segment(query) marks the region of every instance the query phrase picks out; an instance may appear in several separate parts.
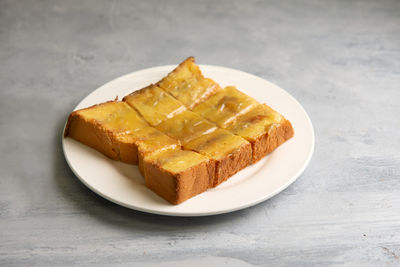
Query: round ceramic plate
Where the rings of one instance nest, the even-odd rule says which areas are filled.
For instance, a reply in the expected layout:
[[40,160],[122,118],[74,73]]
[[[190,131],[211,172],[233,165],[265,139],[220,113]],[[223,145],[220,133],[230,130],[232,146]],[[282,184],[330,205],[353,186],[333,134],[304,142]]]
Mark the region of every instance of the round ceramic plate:
[[[312,124],[307,114],[301,105],[287,92],[275,85],[259,77],[240,71],[223,67],[204,65],[200,65],[201,69],[205,76],[213,79],[222,86],[235,85],[240,90],[256,99],[261,103],[266,103],[286,117],[292,123],[295,133],[294,137],[279,147],[272,153],[257,163],[241,171],[217,187],[209,190],[178,205],[172,205],[154,193],[145,186],[143,178],[135,166],[111,160],[95,150],[70,138],[62,138],[63,148],[66,160],[74,173],[87,187],[108,200],[129,208],[150,213],[175,216],[201,216],[225,213],[249,207],[270,198],[283,190],[296,180],[308,164],[312,155],[314,146],[314,134]],[[79,109],[103,102],[115,99],[117,95],[121,99],[126,95],[159,80],[176,67],[171,65],[152,68],[139,71],[118,78],[102,86],[83,99],[75,109]]]

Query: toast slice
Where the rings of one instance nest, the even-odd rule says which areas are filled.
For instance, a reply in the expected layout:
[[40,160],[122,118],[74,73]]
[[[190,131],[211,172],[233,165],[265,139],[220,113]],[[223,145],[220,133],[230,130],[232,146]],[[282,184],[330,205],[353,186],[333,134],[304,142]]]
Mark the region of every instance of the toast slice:
[[248,112],[238,117],[227,129],[233,133],[242,137],[251,143],[253,154],[253,163],[257,162],[266,155],[270,153],[283,143],[294,135],[294,131],[290,121],[286,120],[283,116],[265,104],[258,105]]
[[220,184],[239,171],[251,164],[252,160],[252,149],[250,143],[238,136],[234,135],[228,131],[218,128],[210,133],[204,134],[189,142],[184,144],[184,148],[194,151],[206,156],[215,162],[215,174],[214,181],[212,185],[214,187]]
[[143,153],[150,153],[155,151],[180,147],[180,142],[169,137],[146,123],[137,112],[124,102],[118,101],[111,101],[72,112],[69,117],[64,134],[65,137],[69,136],[97,150],[112,159],[121,161],[132,164],[138,164],[138,148],[139,144]]
[[230,124],[234,123],[237,117],[247,112],[259,104],[256,100],[252,98],[241,92],[231,85],[220,90],[206,100],[196,106],[193,111],[206,118],[216,123],[219,127],[223,128],[227,128]]
[[203,76],[199,68],[195,63],[194,57],[189,57],[184,61],[164,78],[156,84],[164,90],[173,96],[187,107],[191,109],[196,105],[201,102],[220,89],[220,86],[214,81],[212,79],[206,78]]
[[124,97],[123,101],[127,103],[141,114],[143,117],[150,125],[155,126],[159,124],[163,121],[174,116],[174,115],[186,110],[186,107],[180,102],[157,86],[155,85],[150,85],[150,86],[134,92],[129,95]]
[[192,197],[205,191],[211,186],[214,179],[215,169],[215,164],[208,158],[198,153],[190,151],[178,149],[172,149],[157,152],[145,155],[139,154],[141,170],[145,178],[146,186],[157,194],[173,204],[178,204]]
[[184,111],[168,119],[156,126],[157,129],[165,133],[171,137],[178,140],[183,144],[185,144],[196,138],[200,137],[200,136],[211,132],[217,129],[217,126],[213,123],[209,122],[199,115],[193,112],[189,111]]

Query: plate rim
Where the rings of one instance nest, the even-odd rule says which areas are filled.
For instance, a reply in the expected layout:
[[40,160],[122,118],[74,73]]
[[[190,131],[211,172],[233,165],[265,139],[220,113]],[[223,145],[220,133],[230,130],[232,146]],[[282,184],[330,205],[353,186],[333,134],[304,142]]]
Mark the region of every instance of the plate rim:
[[[311,144],[310,150],[304,163],[290,179],[283,185],[266,195],[251,202],[217,211],[201,212],[175,212],[157,210],[128,204],[111,197],[98,190],[85,180],[72,166],[72,164],[69,159],[65,147],[65,139],[64,134],[68,118],[68,116],[63,128],[61,139],[63,152],[64,157],[70,169],[78,179],[81,182],[89,189],[103,198],[111,202],[129,209],[147,213],[165,216],[182,217],[197,217],[210,216],[229,213],[255,206],[275,196],[283,191],[296,181],[308,166],[314,153],[315,145],[315,134],[314,127],[310,118],[304,107],[300,103],[297,99],[284,89],[273,83],[263,78],[247,72],[223,66],[199,64],[200,68],[215,68],[227,71],[232,71],[251,76],[255,78],[260,79],[272,85],[277,89],[278,89],[298,105],[306,119],[307,123],[310,128]],[[163,65],[142,69],[125,74],[111,80],[98,87],[81,99],[71,112],[77,110],[84,101],[89,98],[102,88],[108,86],[118,80],[134,75],[140,75],[141,72],[146,72],[163,68],[172,70],[178,65]],[[139,88],[133,91],[140,90]]]

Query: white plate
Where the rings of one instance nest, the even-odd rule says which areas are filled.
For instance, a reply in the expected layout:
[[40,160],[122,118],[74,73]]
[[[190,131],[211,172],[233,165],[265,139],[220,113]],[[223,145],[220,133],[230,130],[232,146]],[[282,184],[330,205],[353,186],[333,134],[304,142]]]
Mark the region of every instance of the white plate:
[[[144,181],[136,166],[131,165],[111,160],[94,150],[70,138],[62,138],[65,157],[73,172],[85,185],[98,194],[107,199],[118,204],[132,209],[157,214],[177,216],[201,216],[225,213],[249,207],[270,198],[283,190],[296,180],[308,164],[312,155],[314,147],[314,134],[311,122],[307,114],[300,104],[287,92],[275,85],[263,79],[241,71],[215,66],[201,65],[201,69],[206,77],[212,78],[222,86],[235,85],[242,91],[253,97],[262,103],[266,103],[289,119],[293,126],[295,133],[294,137],[256,164],[246,168],[222,184],[199,195],[179,205],[172,205],[155,194],[145,186]],[[163,77],[176,66],[172,65],[152,68],[139,71],[118,78],[102,86],[83,99],[75,109],[79,109],[113,99],[117,96],[121,99],[126,95],[157,81]]]

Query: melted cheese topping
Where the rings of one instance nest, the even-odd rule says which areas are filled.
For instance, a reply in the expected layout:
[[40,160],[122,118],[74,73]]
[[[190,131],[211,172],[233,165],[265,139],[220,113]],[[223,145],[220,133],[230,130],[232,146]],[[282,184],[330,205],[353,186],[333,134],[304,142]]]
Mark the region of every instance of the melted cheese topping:
[[173,150],[167,150],[151,154],[144,159],[147,161],[151,161],[160,167],[170,172],[175,173],[179,173],[198,165],[209,160],[208,158],[195,152],[185,150],[175,149]]
[[156,126],[157,129],[165,133],[171,137],[181,141],[184,144],[202,135],[210,133],[217,129],[216,125],[211,123],[204,119],[200,116],[193,112],[189,111],[185,111],[165,121]]
[[250,141],[254,140],[258,137],[267,133],[272,124],[281,123],[284,119],[282,115],[275,111],[267,105],[259,105],[254,108],[248,112],[237,118],[236,122],[228,127],[227,129],[236,134]]
[[193,60],[188,59],[166,77],[161,80],[158,84],[160,87],[172,95],[190,109],[192,109],[195,105],[203,100],[220,88],[218,84],[211,79],[205,78],[202,74],[198,66],[194,62]]
[[226,128],[230,125],[235,122],[236,118],[252,109],[255,106],[260,104],[254,99],[241,92],[234,87],[226,87],[195,107],[193,111],[210,120],[216,123],[220,128]]
[[123,102],[109,102],[86,109],[80,110],[79,113],[88,119],[92,119],[96,121],[106,128],[114,131],[120,133],[129,133],[141,130],[143,127],[147,127],[148,125],[130,106]]
[[211,133],[203,135],[199,137],[184,145],[184,149],[189,149],[200,153],[209,157],[216,160],[220,160],[247,143],[247,141],[240,137],[236,136],[225,130],[221,129],[217,129]]
[[147,122],[154,126],[169,118],[173,117],[175,115],[187,109],[184,105],[158,87],[153,85],[144,89],[135,92],[131,94],[124,98],[124,99],[128,104],[136,109],[143,117]]
[[102,104],[89,108],[78,111],[82,116],[89,120],[93,120],[100,124],[100,125],[113,133],[117,140],[126,143],[134,143],[138,145],[142,152],[152,152],[160,149],[180,147],[180,142],[171,138],[154,128],[148,125],[140,116],[137,112],[124,102],[110,102]]

